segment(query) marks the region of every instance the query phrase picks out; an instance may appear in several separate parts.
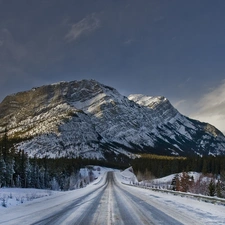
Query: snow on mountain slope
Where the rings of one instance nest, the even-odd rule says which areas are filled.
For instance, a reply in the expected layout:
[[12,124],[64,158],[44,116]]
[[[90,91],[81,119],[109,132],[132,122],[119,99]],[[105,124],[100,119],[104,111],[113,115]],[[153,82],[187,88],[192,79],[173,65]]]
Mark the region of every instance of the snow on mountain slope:
[[133,153],[142,152],[146,152],[160,154],[172,154],[181,155],[194,154],[225,154],[225,138],[221,132],[211,125],[187,118],[179,113],[170,103],[165,97],[152,97],[141,95],[131,95],[127,98],[116,91],[115,89],[99,83],[93,80],[82,80],[80,81],[63,82],[34,88],[30,91],[22,92],[8,96],[4,99],[0,105],[0,135],[3,135],[6,128],[9,137],[25,139],[17,145],[16,148],[25,150],[29,155],[41,157],[62,157],[60,156],[72,157],[107,158],[111,160],[118,158],[121,154],[129,156]]

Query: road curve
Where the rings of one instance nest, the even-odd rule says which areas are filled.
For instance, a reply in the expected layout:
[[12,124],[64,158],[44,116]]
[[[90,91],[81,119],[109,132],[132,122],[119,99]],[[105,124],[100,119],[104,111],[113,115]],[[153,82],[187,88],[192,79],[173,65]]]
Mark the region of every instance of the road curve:
[[[59,204],[46,208],[41,208],[28,214],[3,221],[6,224],[17,224],[48,225],[116,225],[134,225],[151,224],[170,225],[190,224],[190,220],[190,218],[175,218],[169,215],[171,211],[161,210],[161,206],[156,204],[156,202],[151,200],[151,198],[145,199],[135,191],[120,183],[116,180],[113,172],[108,172],[105,181],[100,184],[93,185],[93,188],[88,192],[80,196],[71,195],[70,201],[66,200]],[[75,191],[70,193],[77,193]],[[192,224],[199,224],[197,223],[191,223]]]

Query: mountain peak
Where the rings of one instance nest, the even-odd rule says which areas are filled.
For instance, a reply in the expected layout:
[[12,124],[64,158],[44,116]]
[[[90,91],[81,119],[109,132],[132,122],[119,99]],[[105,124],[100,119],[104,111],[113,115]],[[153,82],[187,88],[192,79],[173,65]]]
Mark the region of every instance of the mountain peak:
[[132,152],[142,152],[171,155],[172,154],[180,155],[195,154],[205,155],[212,154],[216,155],[225,154],[225,137],[221,134],[220,136],[218,130],[212,126],[198,121],[192,120],[182,115],[170,104],[169,100],[162,96],[155,97],[142,95],[130,95],[128,98],[122,95],[115,89],[100,83],[94,80],[83,80],[79,81],[63,82],[32,88],[31,90],[8,96],[0,103],[0,134],[4,135],[5,128],[7,128],[9,138],[19,138],[24,140],[17,144],[16,149],[20,150],[23,149],[31,156],[44,157],[69,157],[116,158],[122,155],[130,156]]
[[139,105],[146,106],[152,108],[156,107],[159,104],[161,104],[169,101],[163,96],[148,96],[141,94],[132,94],[128,96],[128,99],[133,101],[139,104]]

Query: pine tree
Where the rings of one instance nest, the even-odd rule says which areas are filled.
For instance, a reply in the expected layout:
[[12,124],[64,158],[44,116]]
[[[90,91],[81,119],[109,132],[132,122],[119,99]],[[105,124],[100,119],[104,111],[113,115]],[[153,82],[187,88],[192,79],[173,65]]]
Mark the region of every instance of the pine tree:
[[42,166],[39,170],[40,188],[43,189],[45,188],[45,168]]
[[29,158],[27,154],[26,153],[25,161],[25,165],[24,169],[25,175],[25,187],[30,187],[31,179],[31,166]]
[[0,187],[5,186],[6,184],[5,178],[6,174],[6,165],[4,160],[3,157],[2,153],[0,151]]
[[20,175],[16,175],[15,182],[16,187],[20,188],[21,186],[21,180]]
[[21,155],[20,153],[20,160],[19,173],[21,181],[21,185],[24,189],[25,188],[29,187],[30,181],[30,173],[31,169],[28,156],[23,150]]
[[91,169],[88,174],[90,182],[93,182],[95,178],[94,174],[92,170],[93,169]]
[[176,190],[176,184],[178,177],[177,173],[172,180],[171,183],[173,190]]
[[212,178],[208,186],[209,196],[215,196],[216,192],[216,187],[214,182]]
[[51,182],[50,181],[51,186],[51,190],[56,190],[56,191],[60,190],[59,184],[58,183],[56,179],[55,178],[54,176]]
[[221,182],[219,179],[216,185],[216,191],[217,197],[223,198],[221,197],[223,197],[221,191]]
[[37,159],[35,158],[32,165],[31,166],[30,182],[30,187],[35,188],[40,188],[39,173],[39,168],[37,163]]
[[13,158],[8,156],[7,158],[6,165],[6,185],[10,187],[13,187],[14,185],[13,176],[15,172],[14,169],[15,162]]
[[7,128],[5,128],[5,132],[1,142],[2,144],[2,146],[1,147],[4,161],[6,162],[6,159],[9,153],[9,148],[8,139],[7,132]]

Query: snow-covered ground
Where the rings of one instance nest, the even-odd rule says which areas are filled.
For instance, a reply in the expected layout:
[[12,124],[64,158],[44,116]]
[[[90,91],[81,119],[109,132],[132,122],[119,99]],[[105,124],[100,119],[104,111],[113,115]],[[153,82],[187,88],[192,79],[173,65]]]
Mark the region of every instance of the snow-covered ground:
[[[155,184],[159,184],[170,183],[171,185],[171,182],[176,175],[176,174],[172,174],[161,178],[155,179],[152,180],[152,183]],[[192,176],[194,180],[197,181],[201,175],[201,173],[194,172],[190,171],[189,173],[188,171],[188,174],[191,178]],[[181,176],[182,174],[183,173],[178,173],[177,175]]]
[[7,208],[15,206],[29,202],[39,198],[45,197],[57,194],[58,192],[56,191],[46,190],[31,188],[0,188],[0,210],[4,209],[2,208]]
[[[41,189],[29,188],[0,188],[0,211],[9,208],[23,204],[28,203],[37,199],[45,197],[61,195],[63,192],[59,191],[45,190]],[[98,166],[93,166],[94,171],[93,169],[92,171],[94,175],[95,179],[95,180],[91,185],[95,184],[97,182],[102,178],[103,174],[108,171],[112,171],[112,169]],[[88,173],[88,169],[83,167],[80,171],[81,176],[86,176]],[[88,188],[88,187],[89,186],[85,187]]]
[[[180,218],[185,217],[186,222],[190,220],[190,223],[183,223],[186,224],[225,224],[225,206],[205,202],[194,199],[178,196],[174,196],[173,194],[169,193],[154,192],[154,191],[126,185],[121,183],[125,183],[129,184],[135,177],[129,168],[128,169],[122,172],[115,171],[115,176],[119,184],[125,190],[134,194],[144,201],[149,202],[163,212],[175,218]],[[112,169],[102,168],[96,172],[98,178],[84,188],[65,192],[51,192],[48,196],[25,202],[17,206],[9,205],[9,207],[0,207],[0,224],[15,224],[14,221],[18,219],[19,223],[23,218],[24,224],[31,224],[31,221],[37,221],[51,214],[56,213],[55,210],[66,206],[74,199],[77,199],[83,196],[88,196],[95,191],[98,190],[99,185],[104,184],[106,177],[105,175],[107,171],[112,171]],[[26,196],[26,192],[22,192],[26,189],[0,189],[0,193],[4,195],[4,193],[8,195],[22,196],[22,195]],[[76,214],[83,213],[86,207],[84,206],[74,213]],[[48,191],[42,190],[36,190],[36,196],[39,191],[48,194]],[[194,221],[199,221],[196,223],[191,223]],[[28,193],[31,189],[27,188]],[[41,215],[40,214],[36,213],[41,211]],[[91,201],[84,201],[88,203]]]
[[[167,213],[171,210],[172,214],[174,208],[177,212],[177,214],[185,215],[195,218],[199,218],[199,224],[225,224],[225,205],[219,205],[206,202],[188,197],[182,196],[176,196],[171,193],[156,192],[148,189],[144,189],[136,187],[130,186],[125,187],[133,191],[131,192],[136,192],[140,196],[144,196],[144,199],[150,198],[154,205],[160,204],[164,205],[168,209],[164,212]],[[134,179],[131,172],[129,178],[127,171],[126,173],[127,177],[124,179],[123,173],[115,173],[118,181],[125,184],[130,184],[130,181]],[[174,175],[169,175],[169,176],[155,180],[156,183],[167,183],[173,179]],[[189,175],[193,175],[195,179],[199,178],[200,174],[194,172],[190,172]]]

